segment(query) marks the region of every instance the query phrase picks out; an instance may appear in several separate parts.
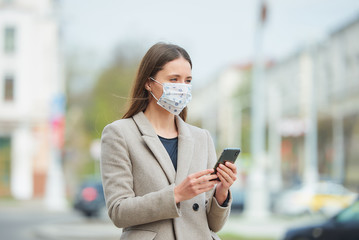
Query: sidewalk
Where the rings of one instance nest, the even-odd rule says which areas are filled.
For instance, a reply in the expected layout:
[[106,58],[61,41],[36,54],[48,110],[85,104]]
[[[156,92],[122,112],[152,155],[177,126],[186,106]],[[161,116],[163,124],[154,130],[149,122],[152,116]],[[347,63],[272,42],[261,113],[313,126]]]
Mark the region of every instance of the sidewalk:
[[112,223],[108,222],[92,222],[87,223],[69,223],[45,224],[38,227],[34,229],[34,234],[38,239],[55,240],[81,240],[85,239],[94,240],[116,240],[120,238],[121,233],[121,229],[116,228]]
[[[116,228],[109,219],[106,212],[104,210],[99,218],[87,219],[71,209],[61,212],[53,212],[46,210],[41,202],[34,201],[28,202],[6,202],[0,201],[0,212],[3,216],[8,215],[14,219],[13,221],[28,219],[29,225],[31,228],[31,233],[35,238],[30,239],[61,240],[81,240],[85,239],[94,240],[112,240],[119,239],[121,233],[121,229]],[[276,239],[280,239],[288,227],[303,225],[320,222],[324,219],[320,216],[304,216],[296,218],[291,218],[269,217],[265,219],[249,219],[240,213],[232,212],[230,218],[224,226],[220,233],[229,233],[247,237],[259,237]]]
[[78,217],[72,221],[64,221],[56,223],[47,224],[43,224],[37,228],[36,228],[34,232],[39,239],[50,240],[112,240],[119,240],[122,230],[114,226],[108,217],[106,212],[104,209],[98,217],[94,218],[87,218],[74,211],[70,211],[69,214],[75,215]]
[[0,224],[6,222],[9,227],[8,229],[0,227],[1,231],[13,231],[14,228],[19,233],[8,232],[7,235],[17,237],[13,239],[29,240],[82,240],[86,239],[91,240],[118,240],[121,234],[121,229],[116,228],[109,219],[105,211],[102,212],[98,218],[86,218],[79,213],[75,211],[70,207],[66,210],[62,211],[52,211],[45,208],[43,202],[38,200],[25,201],[5,200],[0,200]]
[[[260,220],[248,219],[238,214],[232,214],[222,230],[221,233],[230,233],[248,237],[259,237],[276,239],[280,240],[287,228],[297,226],[320,222],[324,219],[319,216],[307,216],[299,218],[286,218],[272,217]],[[112,240],[119,239],[122,230],[117,228],[108,220],[102,220],[100,221],[92,221],[72,223],[62,223],[43,225],[36,229],[37,236],[42,239],[53,240],[74,240],[87,239],[94,240],[98,239],[105,240]]]
[[304,216],[295,218],[270,216],[264,219],[249,219],[239,213],[232,213],[229,219],[223,228],[220,233],[229,233],[236,234],[241,236],[254,237],[259,237],[276,239],[280,239],[288,228],[296,226],[300,226],[320,222],[324,220],[324,218],[320,216]]

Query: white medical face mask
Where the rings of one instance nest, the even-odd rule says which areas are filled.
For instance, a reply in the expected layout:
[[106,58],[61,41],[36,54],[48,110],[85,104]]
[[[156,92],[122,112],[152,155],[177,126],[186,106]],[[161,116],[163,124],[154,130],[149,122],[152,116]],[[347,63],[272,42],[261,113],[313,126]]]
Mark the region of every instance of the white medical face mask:
[[179,83],[161,83],[150,77],[150,79],[163,86],[163,93],[161,97],[157,99],[152,92],[153,91],[150,91],[151,95],[157,100],[157,104],[159,105],[171,113],[175,115],[178,115],[187,105],[190,101],[192,97],[191,92],[192,86],[191,84]]

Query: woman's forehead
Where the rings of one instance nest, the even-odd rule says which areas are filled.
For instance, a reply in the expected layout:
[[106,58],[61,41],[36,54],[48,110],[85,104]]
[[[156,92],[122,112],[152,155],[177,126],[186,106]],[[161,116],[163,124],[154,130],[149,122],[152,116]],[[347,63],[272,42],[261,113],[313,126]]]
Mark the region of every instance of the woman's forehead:
[[161,71],[167,75],[191,75],[191,66],[190,64],[186,59],[182,58],[178,58],[169,62],[164,65]]

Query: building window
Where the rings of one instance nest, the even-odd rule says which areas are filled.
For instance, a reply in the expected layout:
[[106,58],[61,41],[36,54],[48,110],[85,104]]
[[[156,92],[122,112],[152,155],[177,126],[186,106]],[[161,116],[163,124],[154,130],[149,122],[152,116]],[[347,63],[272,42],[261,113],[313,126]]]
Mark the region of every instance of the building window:
[[14,77],[10,75],[6,75],[4,79],[4,100],[7,101],[13,101],[14,99]]
[[15,50],[16,31],[14,27],[5,27],[4,32],[4,52],[7,53],[14,53],[16,49]]
[[8,137],[4,137],[0,136],[0,198],[3,197],[10,197],[11,195],[10,187],[10,183],[11,175],[10,177],[11,169],[11,139]]

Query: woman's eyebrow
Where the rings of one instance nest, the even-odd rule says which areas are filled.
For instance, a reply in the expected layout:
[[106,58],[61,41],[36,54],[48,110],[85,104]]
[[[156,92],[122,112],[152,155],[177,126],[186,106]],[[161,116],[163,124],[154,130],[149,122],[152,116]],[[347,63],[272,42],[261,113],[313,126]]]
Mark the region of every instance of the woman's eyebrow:
[[172,77],[181,77],[181,75],[179,74],[170,74],[167,76]]
[[[179,74],[169,74],[168,77],[181,77],[181,75]],[[192,76],[187,76],[186,79],[192,79]]]

